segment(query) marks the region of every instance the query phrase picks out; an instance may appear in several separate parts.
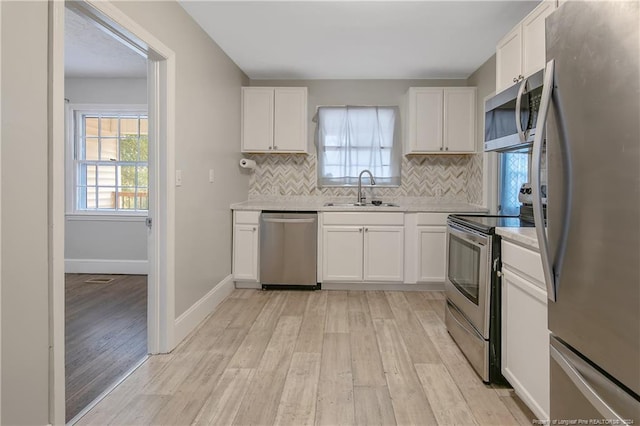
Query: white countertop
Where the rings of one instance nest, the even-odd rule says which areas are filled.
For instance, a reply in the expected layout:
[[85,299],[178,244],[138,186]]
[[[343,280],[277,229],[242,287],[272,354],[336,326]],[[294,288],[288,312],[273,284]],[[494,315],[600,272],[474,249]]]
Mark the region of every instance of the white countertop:
[[330,199],[319,197],[274,197],[269,199],[250,200],[232,204],[230,208],[234,210],[270,210],[293,211],[350,211],[401,212],[470,212],[477,213],[488,212],[486,208],[476,205],[462,202],[414,197],[410,197],[394,200],[381,200],[394,203],[399,207],[377,206],[325,206],[326,202],[349,203],[354,202],[353,198],[335,199]]
[[539,250],[538,241],[535,228],[529,227],[518,228],[510,227],[496,227],[496,233],[506,240],[514,242],[529,248],[537,251]]

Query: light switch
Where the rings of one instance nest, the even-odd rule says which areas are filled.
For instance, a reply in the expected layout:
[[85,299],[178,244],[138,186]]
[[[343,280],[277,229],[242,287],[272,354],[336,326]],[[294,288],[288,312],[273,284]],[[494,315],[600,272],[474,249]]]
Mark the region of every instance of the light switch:
[[210,169],[209,172],[209,182],[212,183],[214,182],[214,169]]
[[178,187],[182,186],[182,174],[181,170],[176,170],[175,175],[175,185]]

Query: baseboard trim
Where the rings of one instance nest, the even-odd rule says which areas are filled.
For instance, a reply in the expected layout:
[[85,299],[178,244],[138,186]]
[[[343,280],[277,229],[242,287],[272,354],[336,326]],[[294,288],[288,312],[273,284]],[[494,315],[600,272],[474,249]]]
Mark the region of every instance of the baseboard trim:
[[107,274],[119,274],[142,275],[148,274],[148,260],[117,260],[95,259],[65,259],[65,273],[72,273]]
[[322,290],[362,290],[366,291],[371,290],[394,291],[444,291],[445,289],[444,283],[435,282],[431,283],[404,284],[382,283],[326,283],[326,282],[321,285]]
[[175,347],[186,337],[209,315],[216,310],[216,307],[235,289],[232,275],[228,275],[211,290],[175,320]]

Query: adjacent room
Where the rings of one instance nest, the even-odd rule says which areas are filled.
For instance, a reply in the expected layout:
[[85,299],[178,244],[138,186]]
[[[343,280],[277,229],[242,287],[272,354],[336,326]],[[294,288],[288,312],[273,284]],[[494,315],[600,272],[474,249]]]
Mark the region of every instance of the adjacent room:
[[66,126],[68,138],[66,165],[65,282],[65,334],[66,422],[70,421],[87,409],[147,356],[147,236],[145,222],[148,209],[148,165],[147,60],[78,9],[67,7],[65,11],[65,84]]

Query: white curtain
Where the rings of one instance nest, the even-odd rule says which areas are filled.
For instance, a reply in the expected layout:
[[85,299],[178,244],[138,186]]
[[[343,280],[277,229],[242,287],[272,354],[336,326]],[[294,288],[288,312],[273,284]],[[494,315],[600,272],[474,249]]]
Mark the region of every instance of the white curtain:
[[367,169],[373,173],[377,185],[400,186],[401,148],[397,129],[398,109],[394,107],[341,106],[339,107],[319,107],[317,118],[317,133],[319,186],[350,186],[357,185],[360,171]]

